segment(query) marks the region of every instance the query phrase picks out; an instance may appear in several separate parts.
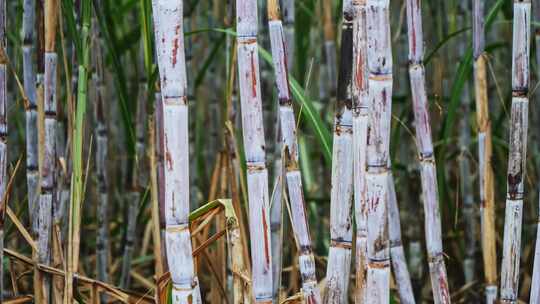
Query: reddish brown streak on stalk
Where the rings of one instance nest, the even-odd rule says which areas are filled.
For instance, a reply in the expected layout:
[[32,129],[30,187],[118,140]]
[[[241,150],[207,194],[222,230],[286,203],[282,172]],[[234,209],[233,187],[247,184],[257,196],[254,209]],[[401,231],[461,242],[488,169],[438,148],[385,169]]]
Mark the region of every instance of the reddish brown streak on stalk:
[[266,231],[268,231],[268,224],[266,221],[266,214],[264,206],[263,205],[262,212],[262,217],[263,225],[264,233],[263,231],[264,239],[264,246],[265,248],[264,253],[265,251],[266,266],[269,266],[270,264],[270,260],[269,253],[270,249],[269,246],[269,242],[268,237]]
[[252,53],[251,51],[250,61],[251,65],[251,73],[252,91],[252,95],[254,98],[257,97],[257,81],[255,72],[256,70],[253,51]]
[[169,151],[168,144],[168,137],[165,133],[165,157],[167,164],[169,170],[172,170],[173,163],[172,158]]
[[174,40],[173,41],[172,61],[173,67],[176,65],[177,61],[177,57],[179,46],[179,37],[180,25],[177,25],[175,29],[175,31],[176,35]]
[[365,90],[364,81],[364,74],[363,72],[365,68],[363,62],[365,62],[365,58],[359,58],[356,64],[360,67],[356,69],[356,80],[357,88],[358,86],[361,90]]
[[444,276],[439,276],[439,286],[441,291],[442,289],[443,293],[442,295],[444,299],[444,303],[450,303],[450,298],[448,294],[447,295],[446,290],[448,290],[447,284],[445,280],[444,279],[443,280]]

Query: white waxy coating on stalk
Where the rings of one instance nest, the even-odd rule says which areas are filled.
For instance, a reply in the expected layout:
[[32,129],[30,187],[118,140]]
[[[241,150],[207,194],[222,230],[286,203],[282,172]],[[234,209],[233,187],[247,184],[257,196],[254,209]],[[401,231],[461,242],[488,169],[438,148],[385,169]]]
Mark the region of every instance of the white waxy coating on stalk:
[[23,25],[22,34],[23,44],[22,48],[23,66],[23,80],[24,90],[27,98],[26,113],[26,154],[28,203],[29,212],[32,228],[32,234],[38,235],[38,206],[39,183],[38,160],[38,141],[37,118],[36,89],[36,77],[33,60],[35,10],[35,0],[25,0],[23,3]]
[[428,108],[427,94],[425,84],[425,73],[422,61],[424,54],[421,7],[421,1],[415,0],[407,0],[407,17],[409,48],[409,71],[415,121],[416,135],[416,142],[419,154],[422,189],[424,204],[426,242],[433,295],[435,303],[451,303],[442,247],[442,238],[436,174],[435,162]]
[[44,92],[44,106],[43,110],[44,114],[44,144],[42,153],[43,157],[41,167],[41,189],[38,226],[39,230],[38,244],[39,262],[47,264],[50,262],[51,252],[51,233],[53,208],[56,197],[56,114],[56,79],[57,57],[56,53],[46,52],[45,57]]
[[182,1],[162,0],[153,0],[154,29],[156,40],[156,50],[160,74],[163,110],[163,131],[164,139],[163,146],[165,158],[164,167],[164,180],[165,214],[166,230],[165,235],[168,264],[173,285],[172,292],[173,303],[180,303],[201,302],[198,286],[198,281],[194,273],[194,265],[192,255],[192,247],[189,226],[189,168],[188,111],[186,94],[187,90],[183,26],[183,12]]
[[512,103],[510,127],[506,206],[504,232],[503,251],[501,270],[501,302],[506,303],[516,303],[518,299],[519,274],[521,253],[521,237],[523,210],[524,181],[525,177],[528,122],[528,104],[530,49],[530,25],[531,5],[530,1],[514,1],[514,9],[512,59]]
[[248,200],[249,204],[249,222],[251,241],[253,295],[256,303],[270,303],[272,299],[272,288],[273,284],[272,271],[272,258],[270,248],[270,230],[268,180],[268,175],[265,162],[265,145],[263,124],[257,39],[257,0],[236,0],[237,11],[238,77],[240,92],[243,136],[247,167]]
[[351,258],[352,236],[352,219],[351,215],[353,195],[353,160],[352,89],[352,72],[353,66],[352,62],[353,46],[353,13],[351,0],[347,0],[343,2],[340,64],[339,69],[337,104],[335,112],[332,159],[330,231],[331,240],[329,252],[326,277],[327,281],[326,290],[324,294],[324,303],[345,303],[347,300]]
[[529,303],[536,304],[540,303],[540,214],[537,219],[537,229],[536,242],[534,256],[534,261],[532,273],[532,279],[530,295]]
[[388,209],[389,189],[388,185],[389,173],[389,152],[392,100],[392,68],[393,64],[392,59],[389,8],[389,0],[367,0],[367,63],[369,74],[368,88],[369,92],[369,134],[367,144],[366,197],[367,211],[367,266],[367,297],[373,303],[388,303],[390,295],[390,250],[388,218]]
[[269,18],[277,18],[269,21],[269,28],[273,60],[279,103],[279,112],[280,128],[282,135],[285,157],[286,181],[290,205],[291,222],[294,235],[298,247],[299,257],[299,265],[302,281],[302,291],[307,302],[312,304],[321,303],[321,298],[317,283],[315,272],[315,260],[312,250],[304,198],[301,173],[298,167],[299,158],[298,151],[296,124],[290,93],[287,71],[288,71],[287,64],[286,43],[284,39],[282,23],[274,13],[278,10],[277,2],[273,2],[274,7],[269,7]]
[[408,304],[414,304],[415,302],[414,294],[412,288],[409,271],[408,270],[401,238],[401,231],[399,213],[393,175],[391,172],[388,177],[389,196],[388,201],[389,227],[390,248],[391,260],[394,276],[398,291],[401,303]]
[[356,251],[355,256],[356,266],[356,289],[354,295],[355,303],[359,304],[367,302],[367,209],[365,197],[366,189],[365,183],[369,111],[368,86],[367,52],[366,9],[365,0],[353,0],[354,19],[353,30],[353,85],[352,89],[353,95],[353,161],[354,171],[353,176],[356,229]]

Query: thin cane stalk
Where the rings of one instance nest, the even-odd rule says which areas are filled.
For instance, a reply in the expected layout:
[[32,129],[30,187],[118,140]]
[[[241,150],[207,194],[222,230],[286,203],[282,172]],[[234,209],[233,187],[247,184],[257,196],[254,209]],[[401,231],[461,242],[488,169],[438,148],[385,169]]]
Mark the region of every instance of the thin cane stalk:
[[[536,304],[540,303],[540,214],[537,220],[537,232],[535,250],[534,257],[534,261],[532,273],[533,273],[531,287],[529,303]],[[540,212],[540,203],[538,209]]]
[[491,163],[492,154],[491,131],[491,123],[488,110],[488,92],[486,63],[487,57],[485,52],[484,7],[484,1],[478,0],[473,1],[473,51],[475,60],[474,64],[476,115],[478,130],[479,184],[481,218],[482,250],[486,285],[485,290],[486,303],[490,304],[495,302],[497,295],[497,264],[495,221],[494,182],[493,169]]
[[75,294],[73,280],[75,275],[78,271],[80,245],[81,211],[82,203],[84,198],[83,159],[84,128],[88,91],[88,75],[90,59],[90,40],[91,18],[91,4],[90,0],[83,0],[81,3],[81,43],[81,48],[78,60],[77,99],[72,147],[73,154],[72,161],[73,166],[72,181],[72,191],[69,212],[68,244],[67,255],[67,271],[65,279],[64,300],[64,304],[72,303]]
[[191,254],[192,248],[189,226],[189,156],[187,88],[183,27],[183,6],[182,1],[163,0],[152,0],[153,16],[158,65],[160,74],[163,110],[163,146],[165,159],[164,168],[165,215],[166,227],[165,233],[167,257],[173,286],[172,291],[172,303],[197,303],[201,302],[197,277],[195,276],[193,259]]
[[411,304],[416,303],[412,287],[411,280],[406,261],[401,236],[401,227],[394,181],[393,174],[389,172],[388,184],[389,190],[388,205],[390,250],[391,260],[394,276],[397,287],[400,300],[400,303]]
[[[7,174],[8,152],[7,139],[8,135],[7,112],[8,107],[7,102],[7,37],[6,33],[7,27],[7,8],[6,1],[2,1],[0,4],[0,196],[2,200],[0,208],[0,261],[3,261],[4,257],[4,244],[5,240],[4,225],[5,212],[8,202],[6,190],[7,191],[8,178]],[[0,302],[3,302],[4,288],[4,270],[3,263],[1,263],[0,268]]]
[[338,83],[337,74],[337,67],[336,65],[337,61],[335,39],[335,33],[332,15],[333,8],[332,5],[333,1],[322,1],[322,5],[324,40],[324,52],[326,61],[325,66],[326,79],[328,83],[323,85],[327,86],[329,97],[333,98],[336,94],[336,87]]
[[[94,118],[96,126],[95,131],[95,140],[96,144],[95,155],[95,161],[97,188],[99,193],[97,210],[98,230],[96,243],[97,277],[100,281],[109,282],[108,263],[109,242],[108,219],[109,200],[108,185],[109,178],[107,170],[108,148],[107,105],[105,101],[105,85],[103,81],[104,74],[103,57],[102,38],[98,29],[97,21],[93,19],[93,30],[94,46],[93,59],[94,71],[92,77],[95,91],[94,98]],[[106,301],[105,295],[101,295],[101,302]]]
[[352,232],[352,219],[351,215],[353,187],[353,153],[352,149],[353,137],[352,114],[352,100],[351,89],[352,85],[353,21],[352,1],[346,0],[343,4],[343,15],[342,26],[340,68],[338,84],[338,93],[334,124],[334,135],[331,184],[332,182],[331,199],[330,228],[331,243],[330,244],[326,277],[327,281],[326,290],[324,294],[324,303],[345,303],[347,299],[351,258]]
[[157,170],[157,190],[158,200],[159,222],[161,245],[161,250],[163,257],[162,267],[164,272],[167,272],[168,266],[166,252],[166,246],[165,233],[166,229],[165,212],[165,194],[164,159],[163,150],[164,146],[163,144],[164,140],[163,123],[163,105],[159,83],[156,87],[155,100],[155,122],[156,144]]
[[519,274],[521,253],[521,235],[523,211],[524,186],[526,163],[528,121],[529,89],[530,32],[531,4],[530,0],[521,1],[515,0],[514,4],[512,63],[512,103],[509,142],[509,153],[507,183],[507,190],[502,262],[501,269],[501,292],[500,299],[502,303],[517,303],[518,297]]
[[423,198],[424,202],[425,224],[426,242],[432,289],[435,303],[451,303],[445,263],[443,254],[441,224],[438,196],[434,151],[429,118],[427,94],[425,83],[425,72],[423,64],[424,50],[424,42],[422,24],[421,1],[413,0],[407,0],[407,18],[409,49],[409,71],[415,121],[416,135],[416,141],[420,162]]
[[37,119],[36,86],[36,76],[33,61],[33,56],[35,45],[35,37],[34,32],[35,24],[35,0],[25,0],[23,3],[23,44],[22,48],[23,58],[23,81],[25,93],[27,100],[25,107],[26,111],[26,159],[28,203],[31,227],[34,234],[38,235],[38,215],[37,202],[39,185],[38,158],[38,142]]
[[257,40],[258,25],[257,6],[257,0],[236,0],[237,20],[237,29],[238,67],[243,135],[245,151],[247,172],[247,184],[249,207],[249,221],[251,245],[253,294],[256,303],[272,303],[272,295],[273,278],[271,268],[272,263],[270,235],[268,179],[268,175],[265,163],[265,143],[263,127],[262,107],[259,68],[259,62]]
[[[145,158],[145,140],[146,104],[148,92],[147,91],[147,80],[144,72],[140,72],[141,77],[139,77],[138,91],[135,126],[136,144],[136,157],[133,163],[133,167],[131,173],[131,178],[130,191],[128,195],[128,211],[126,241],[124,248],[121,273],[120,286],[124,288],[128,288],[130,284],[130,280],[131,262],[133,258],[135,242],[136,242],[137,218],[142,189],[144,188],[146,179],[145,174],[146,170],[143,166]],[[143,51],[142,46],[139,55],[141,68],[144,62]]]
[[307,303],[322,303],[315,272],[315,264],[308,224],[302,184],[302,178],[299,166],[299,158],[296,122],[288,80],[288,73],[287,50],[279,8],[278,0],[268,0],[267,5],[271,46],[279,104],[279,118],[284,155],[285,179],[290,204],[291,218],[291,223],[299,255],[299,267],[302,279],[302,292]]
[[[49,265],[51,261],[52,247],[52,232],[53,208],[56,204],[56,138],[57,110],[56,84],[57,56],[55,48],[57,17],[57,10],[58,6],[56,0],[46,0],[44,6],[45,41],[44,66],[45,70],[44,74],[43,129],[43,146],[40,152],[42,156],[40,185],[41,184],[39,203],[38,238],[38,261],[43,264]],[[44,301],[49,301],[50,293],[50,276],[43,275],[41,278],[41,291]]]
[[[474,205],[474,198],[472,188],[472,180],[471,176],[469,152],[468,150],[471,142],[471,128],[469,127],[470,101],[470,87],[468,82],[463,86],[461,109],[462,117],[459,122],[459,136],[458,143],[460,152],[459,161],[459,187],[463,213],[465,240],[465,256],[463,262],[463,268],[466,285],[472,282],[476,279],[476,273],[475,269],[476,261],[477,242],[476,237],[477,226],[476,209]],[[457,13],[456,21],[461,24],[465,22],[469,12],[468,3],[462,1],[456,9]],[[459,40],[457,44],[457,54],[461,57],[465,56],[466,40]]]
[[286,46],[287,62],[287,68],[289,73],[292,73],[294,71],[295,47],[295,0],[284,0],[283,3],[283,16],[284,38]]

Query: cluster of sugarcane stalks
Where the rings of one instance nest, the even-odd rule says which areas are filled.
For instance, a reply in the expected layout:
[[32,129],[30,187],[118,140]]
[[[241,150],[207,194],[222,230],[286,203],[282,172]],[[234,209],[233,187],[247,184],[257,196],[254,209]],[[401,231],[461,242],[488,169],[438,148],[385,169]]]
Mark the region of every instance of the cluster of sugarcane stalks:
[[536,65],[540,64],[540,28],[534,34],[536,47],[531,48],[531,28],[540,22],[540,1],[514,0],[511,7],[502,0],[440,1],[341,0],[226,0],[191,1],[187,0],[0,0],[0,273],[0,303],[318,303],[540,303],[540,210],[538,193],[527,190],[540,179],[540,136],[528,125],[540,125],[540,115],[529,102],[539,85],[540,73],[531,73],[530,53],[536,52]]

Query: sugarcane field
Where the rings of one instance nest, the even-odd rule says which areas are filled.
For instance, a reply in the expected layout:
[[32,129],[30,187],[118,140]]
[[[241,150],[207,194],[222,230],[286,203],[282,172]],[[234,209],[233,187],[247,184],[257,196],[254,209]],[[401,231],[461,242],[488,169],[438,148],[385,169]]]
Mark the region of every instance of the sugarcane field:
[[540,106],[540,25],[540,0],[0,0],[0,304],[120,304],[398,304],[435,303],[540,304]]

